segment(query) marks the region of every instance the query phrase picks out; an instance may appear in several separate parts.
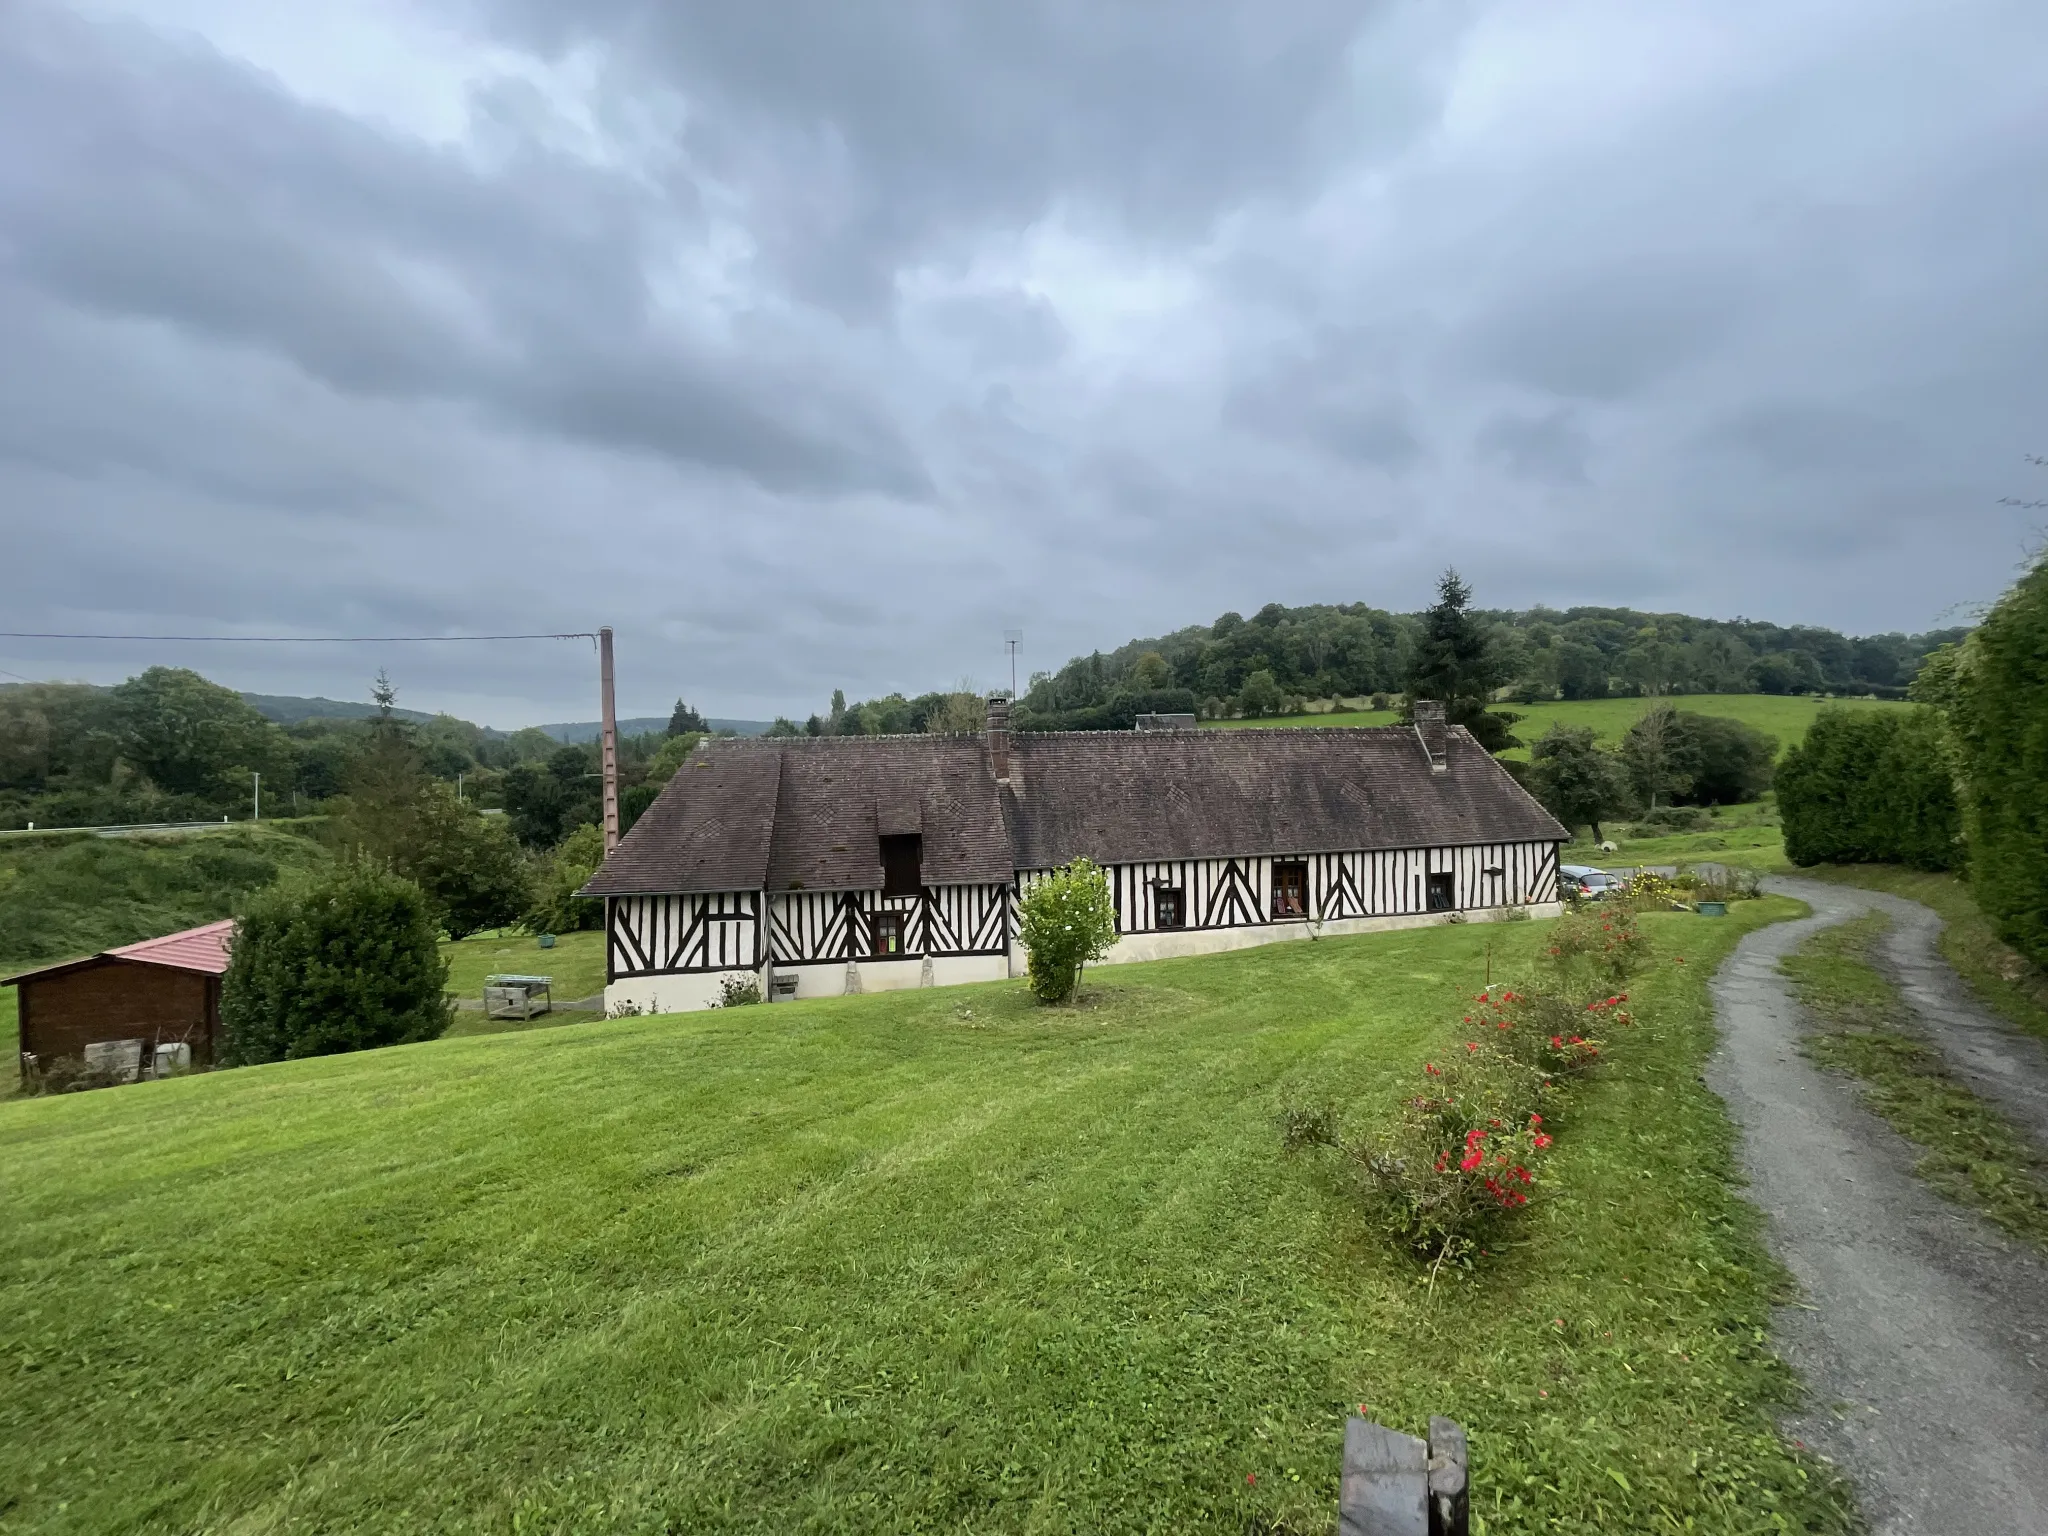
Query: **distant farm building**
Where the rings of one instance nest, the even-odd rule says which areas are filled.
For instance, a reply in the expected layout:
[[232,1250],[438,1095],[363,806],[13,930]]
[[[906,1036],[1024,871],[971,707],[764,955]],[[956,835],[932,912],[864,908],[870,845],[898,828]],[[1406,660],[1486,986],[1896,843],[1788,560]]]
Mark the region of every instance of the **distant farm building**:
[[106,1047],[115,1042],[140,1042],[139,1065],[146,1074],[157,1060],[158,1047],[170,1047],[193,1065],[212,1064],[218,1044],[222,977],[227,968],[234,923],[226,920],[4,978],[19,989],[20,1046],[24,1076],[33,1062],[45,1067],[62,1058],[87,1058],[89,1047]]
[[1080,855],[1104,867],[1111,884],[1120,933],[1111,961],[1201,953],[1278,940],[1558,909],[1558,850],[1568,835],[1465,730],[1445,725],[1441,706],[1417,705],[1417,725],[1353,729],[1146,730],[1015,735],[998,697],[982,735],[711,740],[697,748],[584,889],[606,901],[608,1007],[661,1012],[715,1005],[728,981],[758,975],[769,998],[1000,979],[1021,971],[1015,904],[1036,878]]

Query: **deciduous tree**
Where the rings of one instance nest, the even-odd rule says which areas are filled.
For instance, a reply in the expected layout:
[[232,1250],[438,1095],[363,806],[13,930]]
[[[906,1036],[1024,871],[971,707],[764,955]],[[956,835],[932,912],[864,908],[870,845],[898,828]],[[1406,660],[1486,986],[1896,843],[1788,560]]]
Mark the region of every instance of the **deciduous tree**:
[[1558,724],[1532,746],[1531,787],[1542,803],[1568,828],[1590,824],[1595,841],[1602,840],[1602,821],[1627,812],[1633,804],[1633,791],[1627,767],[1616,754],[1598,748],[1592,729]]

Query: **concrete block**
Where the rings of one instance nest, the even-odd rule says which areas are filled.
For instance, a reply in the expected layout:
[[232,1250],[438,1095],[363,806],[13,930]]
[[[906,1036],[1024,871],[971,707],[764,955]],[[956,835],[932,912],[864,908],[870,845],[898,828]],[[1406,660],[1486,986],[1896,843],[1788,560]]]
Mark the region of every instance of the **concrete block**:
[[1339,1536],[1431,1536],[1429,1520],[1429,1447],[1425,1442],[1355,1416],[1346,1422],[1339,1511]]

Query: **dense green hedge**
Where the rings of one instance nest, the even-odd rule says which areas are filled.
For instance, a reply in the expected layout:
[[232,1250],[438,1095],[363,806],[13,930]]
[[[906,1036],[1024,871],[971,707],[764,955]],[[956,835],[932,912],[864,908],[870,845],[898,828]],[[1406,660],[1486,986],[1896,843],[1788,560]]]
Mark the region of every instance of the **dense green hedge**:
[[1950,702],[1950,724],[1962,772],[1974,895],[2003,938],[2039,964],[2048,965],[2048,562],[2039,563],[1999,602],[1961,651]]
[[1795,864],[1893,862],[1930,870],[1953,868],[1959,860],[1961,820],[1941,718],[1935,711],[1827,711],[1821,712],[1802,744],[1788,753],[1777,774],[1777,791],[1788,856]]

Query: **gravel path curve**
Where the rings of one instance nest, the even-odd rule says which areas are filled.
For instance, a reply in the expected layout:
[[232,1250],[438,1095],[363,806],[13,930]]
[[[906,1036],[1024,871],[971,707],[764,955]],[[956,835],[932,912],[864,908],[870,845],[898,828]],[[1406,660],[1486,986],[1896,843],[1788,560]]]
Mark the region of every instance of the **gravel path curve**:
[[1899,917],[1887,960],[1928,1033],[1966,1076],[2038,1133],[2037,1110],[2048,1103],[2048,1063],[2036,1046],[1987,1019],[1932,948],[1936,915],[1900,898],[1813,882],[1776,879],[1769,888],[1808,901],[1815,916],[1748,934],[1714,981],[1721,1040],[1707,1077],[1742,1129],[1742,1157],[1774,1251],[1799,1281],[1802,1304],[1779,1310],[1777,1345],[1809,1385],[1809,1404],[1787,1429],[1837,1462],[1854,1483],[1877,1536],[2040,1536],[2048,1531],[2048,1263],[1969,1213],[1940,1199],[1911,1175],[1916,1150],[1860,1104],[1847,1081],[1819,1072],[1795,1047],[1805,1022],[1778,961],[1818,929],[1881,906]]

